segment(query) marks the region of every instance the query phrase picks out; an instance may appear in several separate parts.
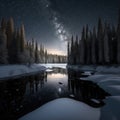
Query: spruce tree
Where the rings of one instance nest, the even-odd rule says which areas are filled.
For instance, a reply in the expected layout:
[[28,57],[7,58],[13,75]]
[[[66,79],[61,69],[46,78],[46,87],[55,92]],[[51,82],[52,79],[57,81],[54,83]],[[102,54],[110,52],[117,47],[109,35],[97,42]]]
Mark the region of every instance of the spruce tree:
[[104,37],[104,43],[102,44],[104,44],[103,48],[104,52],[104,59],[106,64],[110,63],[110,60],[109,51],[110,53],[109,48],[109,44],[107,30],[107,24],[105,24]]
[[6,24],[7,24],[5,19],[3,17],[2,19],[1,24],[1,28],[4,32],[5,29],[6,32]]
[[98,63],[101,64],[103,63],[103,26],[101,18],[99,18],[98,25],[97,37],[98,43]]
[[20,42],[21,46],[21,52],[24,52],[25,48],[25,31],[23,23],[20,30],[21,34],[20,38],[21,44]]
[[94,26],[93,31],[93,32],[91,40],[91,45],[92,43],[91,48],[91,58],[92,64],[96,64],[96,30]]
[[39,59],[38,50],[38,45],[36,41],[35,52],[35,63],[39,63]]
[[82,34],[80,42],[80,64],[84,64],[85,62],[85,28],[83,26]]
[[14,22],[12,17],[8,20],[7,25],[6,31],[7,37],[7,46],[8,50],[9,50],[12,43],[14,32]]
[[67,63],[70,64],[70,59],[69,61],[70,57],[70,45],[68,44],[70,44],[68,40],[67,45]]
[[119,11],[119,15],[117,28],[117,63],[120,64],[120,9]]
[[6,43],[7,41],[7,37],[5,33],[5,30],[1,29],[0,30],[0,64],[7,64],[8,62],[8,55]]

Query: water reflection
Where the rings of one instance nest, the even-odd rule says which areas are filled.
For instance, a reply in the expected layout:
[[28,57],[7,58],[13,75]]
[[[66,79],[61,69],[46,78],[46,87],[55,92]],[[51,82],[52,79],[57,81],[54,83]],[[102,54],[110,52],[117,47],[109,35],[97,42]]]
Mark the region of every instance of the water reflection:
[[[53,72],[44,72],[37,74],[20,78],[0,82],[0,119],[3,120],[13,120],[18,118],[44,104],[52,100],[57,98],[66,97],[82,101],[94,107],[98,107],[102,105],[103,105],[102,100],[103,99],[104,99],[106,95],[109,95],[107,93],[91,82],[87,81],[83,81],[79,79],[81,76],[80,72],[77,72],[69,70],[57,68],[53,68]],[[96,101],[100,103],[96,104]]]
[[104,103],[103,101],[102,101],[105,97],[109,95],[109,94],[102,89],[97,85],[94,83],[90,81],[84,81],[80,79],[81,75],[82,74],[78,71],[74,71],[70,70],[68,72],[68,88],[71,93],[71,95],[74,95],[75,99],[82,101],[94,107],[99,107],[105,104]]

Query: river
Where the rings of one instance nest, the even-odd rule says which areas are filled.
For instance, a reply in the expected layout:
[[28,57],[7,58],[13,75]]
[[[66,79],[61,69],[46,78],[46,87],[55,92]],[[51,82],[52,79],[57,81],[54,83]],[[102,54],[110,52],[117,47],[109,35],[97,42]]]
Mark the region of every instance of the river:
[[109,94],[107,93],[94,83],[90,81],[84,81],[80,80],[80,77],[87,77],[82,75],[80,71],[68,70],[64,68],[56,67],[55,67],[51,70],[46,72],[46,71],[38,73],[33,75],[17,78],[5,80],[0,81],[0,119],[3,120],[12,120],[17,119],[22,116],[30,112],[44,104],[52,100],[59,98],[71,98],[76,100],[81,101],[93,107],[100,107],[104,105],[103,99]]

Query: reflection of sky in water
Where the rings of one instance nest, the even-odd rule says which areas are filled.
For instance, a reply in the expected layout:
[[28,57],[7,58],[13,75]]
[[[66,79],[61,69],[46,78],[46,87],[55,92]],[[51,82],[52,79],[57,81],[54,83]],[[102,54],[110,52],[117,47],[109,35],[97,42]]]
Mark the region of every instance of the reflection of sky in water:
[[48,83],[54,84],[55,82],[55,84],[61,82],[65,85],[67,85],[67,81],[68,79],[67,75],[59,73],[55,73],[57,74],[54,73],[53,74],[49,74],[47,75],[47,79]]

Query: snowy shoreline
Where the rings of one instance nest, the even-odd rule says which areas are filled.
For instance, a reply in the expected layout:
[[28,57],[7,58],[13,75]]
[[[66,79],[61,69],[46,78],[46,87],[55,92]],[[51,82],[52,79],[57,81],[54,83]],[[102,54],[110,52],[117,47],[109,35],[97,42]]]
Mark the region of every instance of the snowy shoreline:
[[8,79],[13,78],[24,76],[25,76],[39,72],[47,70],[46,69],[46,67],[41,65],[42,64],[34,64],[30,66],[26,65],[10,65],[0,66],[0,80],[4,80]]
[[64,64],[33,64],[29,66],[30,65],[17,65],[19,64],[13,65],[6,65],[0,66],[0,81],[3,80],[9,79],[13,78],[11,79],[15,78],[25,76],[33,74],[47,70],[47,69],[50,70],[54,67],[56,67],[66,69],[66,63]]
[[111,66],[103,65],[68,65],[67,68],[70,69],[82,71],[91,71],[95,72],[99,74],[99,73],[102,74],[107,74],[105,73],[110,74],[120,74],[120,65],[109,65]]

